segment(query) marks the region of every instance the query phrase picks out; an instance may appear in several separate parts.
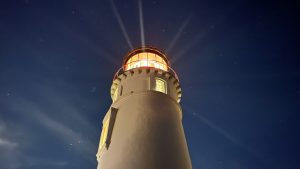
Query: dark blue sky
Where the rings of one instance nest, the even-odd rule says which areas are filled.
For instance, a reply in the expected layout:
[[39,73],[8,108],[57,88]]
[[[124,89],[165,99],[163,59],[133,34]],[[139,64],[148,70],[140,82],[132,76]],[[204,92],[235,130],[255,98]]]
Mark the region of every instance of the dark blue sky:
[[[179,76],[183,91],[182,105],[183,109],[183,122],[194,169],[299,169],[300,149],[299,123],[300,103],[300,70],[298,13],[299,5],[286,1],[271,1],[257,2],[253,1],[191,0],[174,1],[143,1],[142,5],[145,40],[146,44],[157,47],[167,52],[173,67]],[[130,42],[133,47],[140,47],[141,41],[138,1],[110,0],[85,1],[65,0],[56,1],[50,0],[1,0],[0,5],[0,169],[96,169],[96,155],[100,135],[102,118],[111,104],[109,92],[113,76],[121,65],[123,57],[130,49]]]

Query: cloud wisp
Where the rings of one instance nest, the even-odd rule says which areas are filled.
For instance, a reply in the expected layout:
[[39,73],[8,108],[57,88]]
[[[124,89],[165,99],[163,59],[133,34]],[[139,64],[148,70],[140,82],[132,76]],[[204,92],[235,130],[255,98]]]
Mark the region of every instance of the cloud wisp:
[[[61,122],[59,117],[57,118],[49,116],[54,114],[48,110],[48,108],[36,104],[26,99],[20,99],[19,108],[15,109],[15,111],[22,112],[26,116],[31,118],[37,124],[42,127],[56,136],[56,139],[63,141],[63,143],[74,148],[77,152],[81,154],[88,159],[91,159],[91,157],[94,157],[96,152],[95,145],[85,136],[76,131],[80,127],[88,129],[91,129],[91,132],[96,131],[93,127],[89,126],[84,117],[75,112],[71,116],[74,115],[75,118],[69,120],[73,121],[65,121],[65,123]],[[78,128],[70,127],[66,124],[71,124],[69,123],[79,125]],[[65,107],[71,106],[66,103],[65,102]],[[77,108],[68,108],[72,110]],[[67,113],[72,113],[74,112],[64,112]],[[54,106],[60,107],[61,105]],[[48,96],[52,94],[50,94],[50,92]]]
[[[77,97],[75,94],[64,92],[60,88],[53,84],[49,85],[52,82],[44,81],[42,82],[36,82],[31,85],[40,95],[38,101],[34,98],[23,95],[19,95],[11,96],[10,101],[6,103],[6,109],[11,115],[6,117],[5,122],[10,123],[16,127],[11,127],[2,121],[0,119],[0,166],[9,169],[49,167],[56,168],[66,167],[70,164],[68,160],[73,156],[77,156],[92,164],[96,163],[96,159],[95,155],[97,150],[96,142],[91,141],[91,138],[97,138],[98,132],[85,116],[77,102],[69,98]],[[61,151],[66,155],[70,154],[70,158],[65,155],[66,159],[55,159],[56,157],[51,158],[47,157],[47,151],[49,151],[46,145],[53,146],[53,143],[65,148],[65,150],[50,150],[53,151]],[[28,153],[29,149],[37,149],[37,151],[43,153],[39,155]],[[41,140],[47,141],[42,143]]]
[[4,139],[0,137],[0,147],[4,147],[9,149],[13,149],[17,147],[19,145],[17,143],[9,140]]
[[20,155],[21,153],[19,144],[15,138],[18,133],[19,135],[19,131],[16,131],[6,124],[6,122],[1,119],[0,120],[0,166],[1,168],[12,169],[18,169],[21,165],[20,160],[19,162]]

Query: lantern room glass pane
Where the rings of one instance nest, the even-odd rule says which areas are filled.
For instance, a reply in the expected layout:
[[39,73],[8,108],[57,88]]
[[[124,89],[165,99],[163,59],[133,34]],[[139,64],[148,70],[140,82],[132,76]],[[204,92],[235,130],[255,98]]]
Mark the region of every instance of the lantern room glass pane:
[[147,53],[140,53],[139,56],[139,60],[147,60]]
[[156,59],[155,54],[151,53],[148,53],[148,61],[155,61]]
[[125,70],[129,70],[134,68],[145,67],[151,67],[159,69],[166,71],[168,70],[168,67],[165,61],[161,56],[152,53],[146,52],[142,52],[144,53],[141,53],[134,55],[130,58],[128,60],[125,65]]
[[162,61],[163,59],[157,55],[155,55],[159,57],[156,57],[156,60],[161,63],[162,63]]
[[[135,55],[131,58],[133,62],[136,61],[138,61],[138,55]],[[128,60],[128,62],[129,62],[129,61]]]

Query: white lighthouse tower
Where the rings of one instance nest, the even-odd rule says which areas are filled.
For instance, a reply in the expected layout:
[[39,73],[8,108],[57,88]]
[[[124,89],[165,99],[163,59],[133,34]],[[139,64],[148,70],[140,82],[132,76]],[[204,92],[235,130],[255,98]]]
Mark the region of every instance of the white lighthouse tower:
[[98,165],[97,169],[192,169],[191,163],[182,123],[182,110],[179,103],[181,98],[182,93],[177,75],[171,68],[168,60],[165,54],[156,48],[150,47],[142,47],[133,50],[125,56],[122,68],[115,75],[111,89],[111,95],[113,102],[110,108],[104,117],[102,131],[97,155]]

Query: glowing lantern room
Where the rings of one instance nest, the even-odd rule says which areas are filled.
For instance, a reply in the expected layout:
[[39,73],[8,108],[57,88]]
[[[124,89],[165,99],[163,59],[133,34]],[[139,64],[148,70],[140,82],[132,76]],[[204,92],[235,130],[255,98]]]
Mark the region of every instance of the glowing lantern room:
[[154,48],[150,47],[144,47],[142,48],[138,48],[127,54],[124,60],[124,69],[125,71],[136,68],[145,67],[151,67],[159,69],[166,71],[168,71],[168,61],[165,55],[160,51]]

